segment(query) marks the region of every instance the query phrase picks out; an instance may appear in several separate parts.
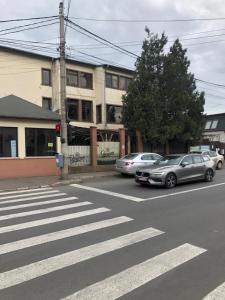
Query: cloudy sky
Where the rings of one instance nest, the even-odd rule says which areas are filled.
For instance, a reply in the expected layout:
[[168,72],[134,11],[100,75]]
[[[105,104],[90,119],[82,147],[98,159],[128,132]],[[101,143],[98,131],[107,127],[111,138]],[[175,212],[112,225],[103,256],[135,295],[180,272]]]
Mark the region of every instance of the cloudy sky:
[[[206,98],[205,112],[209,114],[225,112],[225,22],[225,9],[224,0],[119,0],[115,1],[109,0],[64,0],[66,15],[70,2],[69,17],[73,22],[135,54],[140,55],[142,42],[145,37],[144,27],[147,25],[153,33],[161,34],[163,30],[168,37],[168,48],[178,36],[186,50],[191,63],[190,71],[194,73],[195,77],[209,83],[199,82],[198,89],[205,92]],[[0,44],[14,47],[16,46],[26,50],[42,52],[53,56],[57,56],[57,46],[59,33],[57,20],[52,20],[42,23],[42,19],[30,21],[1,23],[0,36]],[[88,37],[70,27],[67,30],[67,54],[73,58],[99,64],[104,63],[113,64],[133,69],[136,58],[131,55],[123,54]],[[58,14],[59,0],[0,0],[1,7],[0,14],[0,20],[53,16]],[[37,23],[32,25],[37,28],[30,30],[31,23]],[[18,26],[30,24],[26,27],[17,27]],[[29,30],[18,32],[22,29],[29,29]],[[40,43],[30,43],[36,40]]]

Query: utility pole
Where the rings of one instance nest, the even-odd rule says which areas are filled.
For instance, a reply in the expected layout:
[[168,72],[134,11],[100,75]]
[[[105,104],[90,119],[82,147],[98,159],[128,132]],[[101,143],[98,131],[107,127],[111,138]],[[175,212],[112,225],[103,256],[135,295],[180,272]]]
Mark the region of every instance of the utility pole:
[[59,11],[60,33],[60,48],[59,46],[60,54],[60,96],[61,118],[61,151],[64,157],[64,165],[61,169],[60,167],[61,173],[61,179],[66,179],[68,176],[68,171],[67,150],[67,126],[65,101],[66,97],[66,77],[65,56],[65,47],[66,43],[65,38],[64,14],[64,1],[61,1],[59,5]]

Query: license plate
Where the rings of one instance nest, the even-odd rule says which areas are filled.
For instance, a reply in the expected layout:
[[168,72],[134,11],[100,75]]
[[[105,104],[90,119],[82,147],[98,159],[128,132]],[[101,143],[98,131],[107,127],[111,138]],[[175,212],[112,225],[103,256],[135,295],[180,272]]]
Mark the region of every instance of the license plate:
[[138,177],[139,181],[147,181],[148,179],[149,178],[143,177]]

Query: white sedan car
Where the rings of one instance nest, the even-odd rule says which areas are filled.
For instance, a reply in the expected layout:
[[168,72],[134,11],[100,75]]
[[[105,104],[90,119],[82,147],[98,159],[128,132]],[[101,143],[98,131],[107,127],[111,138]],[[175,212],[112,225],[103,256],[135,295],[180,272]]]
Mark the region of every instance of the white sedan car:
[[136,173],[137,169],[149,166],[151,165],[162,157],[162,156],[156,153],[148,153],[145,152],[141,153],[132,153],[127,155],[120,159],[117,159],[116,162],[115,169],[122,174],[128,174],[132,175]]

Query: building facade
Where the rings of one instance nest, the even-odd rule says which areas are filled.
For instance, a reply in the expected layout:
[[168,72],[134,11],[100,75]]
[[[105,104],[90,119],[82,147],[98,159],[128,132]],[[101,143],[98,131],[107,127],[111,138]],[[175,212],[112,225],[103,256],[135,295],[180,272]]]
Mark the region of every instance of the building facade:
[[216,114],[208,115],[206,117],[206,121],[204,131],[202,135],[202,143],[210,146],[210,149],[214,150],[218,150],[221,154],[225,155],[225,113],[218,113],[220,114]]
[[[68,127],[68,137],[67,158],[71,167],[90,165],[90,146],[91,142],[90,127],[96,128],[97,140],[97,159],[99,165],[110,164],[120,155],[120,149],[119,144],[120,140],[119,129],[123,129],[122,118],[122,95],[125,94],[130,81],[132,81],[133,71],[109,65],[98,65],[66,59],[66,107]],[[13,95],[42,108],[43,111],[55,112],[60,115],[60,76],[59,59],[47,56],[1,46],[0,51],[0,101],[9,95]],[[57,121],[51,119],[39,122],[36,115],[36,119],[28,119],[36,125],[32,127],[53,130]],[[7,119],[7,125],[5,116],[0,116],[0,132],[3,127],[15,127],[16,116],[12,116]],[[18,156],[21,160],[27,158],[26,151],[21,149],[26,146],[24,145],[24,133],[19,135],[18,146],[20,150]],[[20,118],[18,124],[18,128],[23,128],[22,124],[26,118]],[[5,159],[4,153],[0,151],[0,164]],[[58,138],[56,151],[60,153],[60,144]],[[56,174],[55,168],[52,168],[51,174]],[[0,133],[0,150],[1,150],[1,135]],[[53,159],[46,154],[46,158]],[[9,165],[10,156],[7,159]],[[37,159],[40,158],[37,152]],[[44,154],[40,157],[44,159]],[[21,134],[22,131],[18,129]]]

